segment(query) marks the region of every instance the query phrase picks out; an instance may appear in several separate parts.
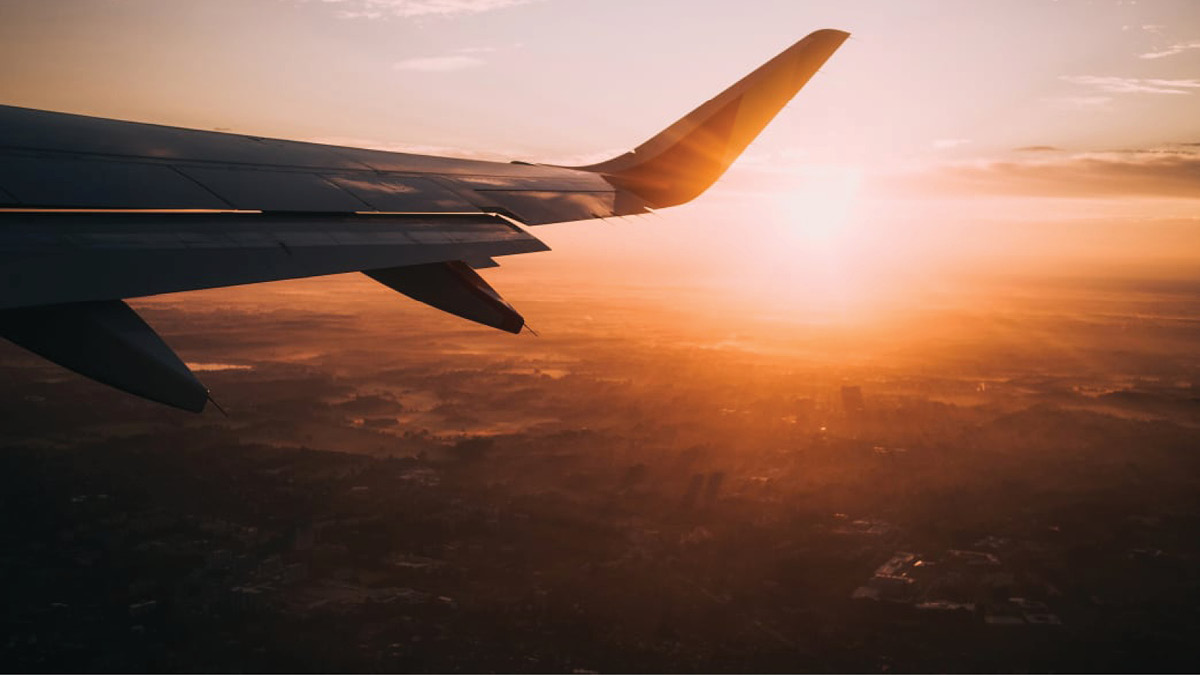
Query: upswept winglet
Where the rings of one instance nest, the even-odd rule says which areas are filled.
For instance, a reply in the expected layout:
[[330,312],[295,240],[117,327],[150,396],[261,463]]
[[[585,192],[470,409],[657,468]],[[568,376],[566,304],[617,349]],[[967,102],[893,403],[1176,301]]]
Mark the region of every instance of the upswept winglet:
[[598,164],[573,168],[599,173],[616,186],[633,192],[655,209],[689,202],[711,186],[775,116],[808,81],[849,36],[848,32],[823,28],[810,34],[632,151]]

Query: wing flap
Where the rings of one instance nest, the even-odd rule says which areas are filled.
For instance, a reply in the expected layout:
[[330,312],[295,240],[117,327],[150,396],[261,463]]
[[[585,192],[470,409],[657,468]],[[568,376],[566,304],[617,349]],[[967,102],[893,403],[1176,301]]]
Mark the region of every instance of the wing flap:
[[500,217],[485,215],[368,215],[200,213],[0,213],[0,309],[46,304],[127,298],[170,292],[455,260],[475,259],[548,250],[546,244]]

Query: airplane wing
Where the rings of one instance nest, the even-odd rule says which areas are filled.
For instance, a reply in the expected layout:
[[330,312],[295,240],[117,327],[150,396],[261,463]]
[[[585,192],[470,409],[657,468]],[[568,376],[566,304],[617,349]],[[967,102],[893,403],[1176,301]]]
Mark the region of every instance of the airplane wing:
[[708,188],[849,35],[829,28],[814,32],[629,153],[595,165],[571,167],[444,158],[187,129],[3,106],[0,110],[0,334],[23,347],[82,374],[146,398],[197,412],[209,401],[208,392],[167,345],[122,300],[154,294],[357,271],[429,305],[516,334],[525,322],[473,269],[494,266],[496,257],[549,249],[522,227],[640,213],[689,201]]

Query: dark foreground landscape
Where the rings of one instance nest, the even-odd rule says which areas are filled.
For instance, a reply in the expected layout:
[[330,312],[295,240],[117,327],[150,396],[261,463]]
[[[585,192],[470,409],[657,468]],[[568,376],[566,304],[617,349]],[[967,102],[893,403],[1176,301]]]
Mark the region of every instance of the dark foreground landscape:
[[0,568],[6,596],[0,619],[0,669],[8,671],[1197,671],[1200,614],[1200,283],[1040,281],[992,292],[987,312],[968,302],[915,310],[873,326],[794,322],[774,315],[740,326],[633,288],[616,301],[580,290],[510,292],[543,337],[502,335],[445,318],[354,277],[145,300],[137,306],[194,367],[230,415],[181,413],[113,392],[6,345],[0,346]]

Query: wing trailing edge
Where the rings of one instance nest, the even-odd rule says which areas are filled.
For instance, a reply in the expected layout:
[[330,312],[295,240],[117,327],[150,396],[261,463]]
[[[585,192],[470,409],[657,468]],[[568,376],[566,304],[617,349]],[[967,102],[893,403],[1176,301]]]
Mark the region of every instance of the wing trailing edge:
[[485,214],[433,215],[398,214],[246,213],[0,213],[0,310],[18,307],[119,299],[172,292],[439,262],[447,260],[487,261],[498,256],[549,250],[543,242],[502,218]]

